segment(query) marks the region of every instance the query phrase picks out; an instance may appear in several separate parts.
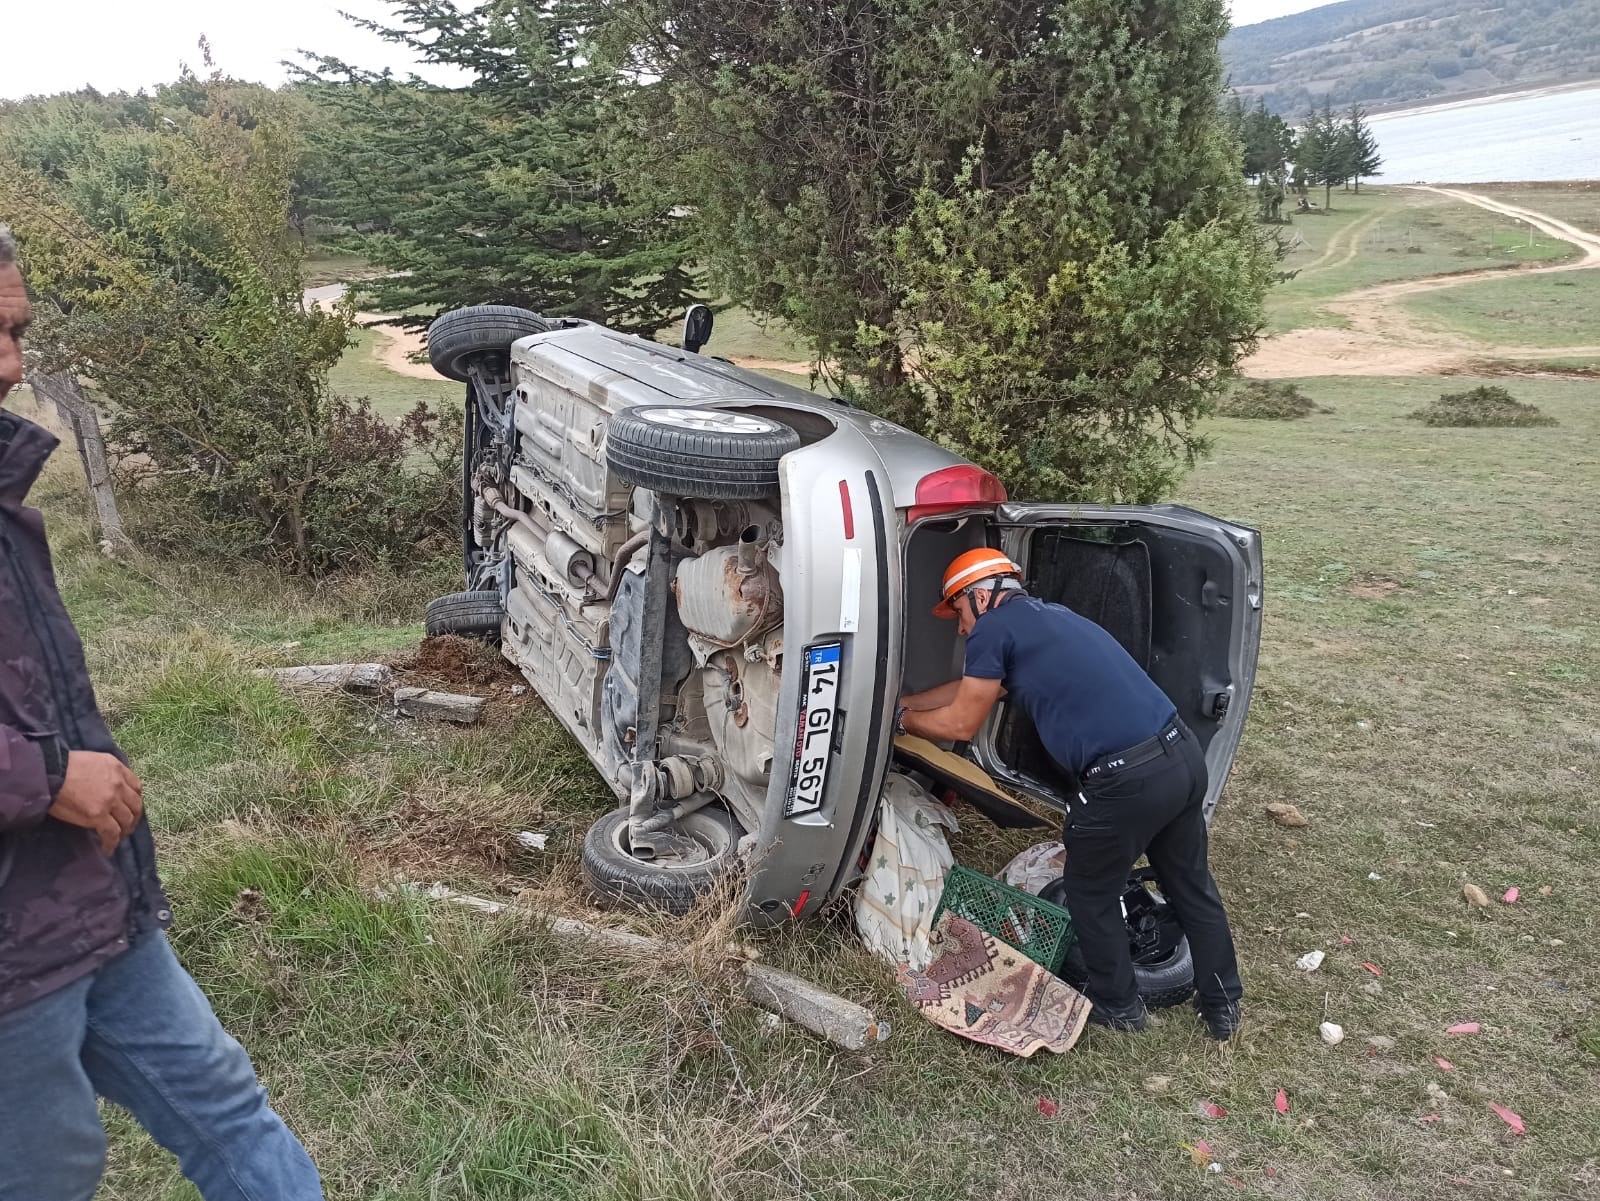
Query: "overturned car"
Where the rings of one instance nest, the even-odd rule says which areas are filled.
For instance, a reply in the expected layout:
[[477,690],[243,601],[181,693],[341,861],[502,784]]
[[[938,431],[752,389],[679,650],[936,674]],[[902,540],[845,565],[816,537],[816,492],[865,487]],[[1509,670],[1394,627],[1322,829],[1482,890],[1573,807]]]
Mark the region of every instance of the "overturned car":
[[[462,498],[466,590],[429,605],[428,632],[493,636],[617,794],[620,807],[596,820],[583,845],[583,871],[599,896],[682,910],[730,867],[744,865],[746,917],[771,924],[814,914],[854,882],[892,756],[895,697],[959,675],[963,651],[956,627],[929,614],[944,564],[965,548],[996,545],[1021,565],[1032,593],[1069,606],[1107,628],[1166,692],[1206,750],[1213,811],[1244,727],[1260,635],[1262,564],[1257,532],[1177,506],[1081,506],[1011,502],[1000,481],[957,455],[874,415],[696,352],[709,333],[709,311],[691,313],[683,349],[499,305],[445,313],[428,332],[434,369],[467,385]],[[1024,712],[1003,702],[964,753],[1015,795],[1061,810],[1063,785]]]

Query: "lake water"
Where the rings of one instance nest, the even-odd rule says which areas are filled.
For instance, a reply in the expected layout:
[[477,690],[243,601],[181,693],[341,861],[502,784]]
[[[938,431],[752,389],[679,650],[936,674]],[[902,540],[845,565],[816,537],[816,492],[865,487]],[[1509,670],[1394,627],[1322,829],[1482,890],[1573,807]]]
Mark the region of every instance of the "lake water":
[[1390,183],[1536,181],[1600,178],[1600,86],[1578,90],[1493,99],[1441,110],[1402,112],[1370,118],[1385,161],[1379,179]]

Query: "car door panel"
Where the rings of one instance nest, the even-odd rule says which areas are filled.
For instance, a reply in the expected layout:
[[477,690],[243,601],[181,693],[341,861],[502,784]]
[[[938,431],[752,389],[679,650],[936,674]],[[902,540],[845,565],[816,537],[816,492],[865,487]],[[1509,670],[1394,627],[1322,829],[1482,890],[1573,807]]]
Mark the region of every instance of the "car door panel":
[[[995,523],[1003,548],[1022,565],[1030,591],[1044,599],[1065,605],[1105,627],[1170,698],[1205,750],[1211,783],[1205,809],[1209,818],[1231,767],[1243,727],[1259,649],[1263,573],[1259,533],[1180,506],[1080,506],[1017,503],[1000,506]],[[974,745],[978,759],[996,775],[1030,791],[1070,792],[1071,786],[1045,751],[1019,708],[1002,705]]]

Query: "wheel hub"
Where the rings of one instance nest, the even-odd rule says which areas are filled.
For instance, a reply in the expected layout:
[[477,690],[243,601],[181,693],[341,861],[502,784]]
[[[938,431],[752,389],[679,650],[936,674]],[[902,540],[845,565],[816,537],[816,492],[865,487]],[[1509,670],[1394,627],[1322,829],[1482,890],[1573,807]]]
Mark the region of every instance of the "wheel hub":
[[713,410],[668,407],[648,409],[645,419],[656,424],[689,430],[721,434],[759,434],[770,433],[779,428],[772,422],[745,414]]

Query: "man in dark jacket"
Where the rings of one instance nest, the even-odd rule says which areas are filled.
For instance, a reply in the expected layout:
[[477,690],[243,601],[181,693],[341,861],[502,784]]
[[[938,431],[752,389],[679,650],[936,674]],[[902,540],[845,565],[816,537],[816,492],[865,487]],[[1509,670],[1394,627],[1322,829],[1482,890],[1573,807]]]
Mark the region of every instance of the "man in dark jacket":
[[[163,933],[172,916],[160,887],[139,778],[129,769],[98,710],[79,639],[55,586],[41,515],[22,503],[58,440],[42,428],[0,409],[0,1201],[89,1201],[99,1184],[107,1148],[95,1096],[121,1103],[173,1154],[207,1201],[321,1201],[320,1181],[308,1154],[270,1107],[246,1053],[222,1028],[202,993],[175,958]],[[29,303],[10,232],[0,225],[0,401],[21,381],[21,337],[29,321]]]

